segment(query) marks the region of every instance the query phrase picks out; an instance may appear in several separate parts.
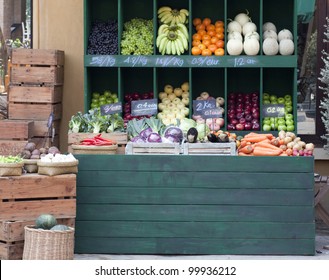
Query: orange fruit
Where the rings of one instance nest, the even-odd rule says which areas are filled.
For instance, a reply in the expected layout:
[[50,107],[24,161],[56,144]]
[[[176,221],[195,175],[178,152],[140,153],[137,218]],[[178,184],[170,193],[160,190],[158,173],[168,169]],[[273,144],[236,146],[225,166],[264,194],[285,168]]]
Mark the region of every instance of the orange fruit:
[[197,46],[197,47],[202,50],[205,50],[206,48],[206,46],[202,43]]
[[215,26],[218,27],[223,27],[224,26],[224,22],[220,20],[218,20],[215,22]]
[[208,47],[209,50],[213,53],[215,53],[216,49],[217,51],[217,46],[214,44],[210,44]]
[[207,34],[206,34],[202,36],[202,40],[210,40],[211,38],[211,36]]
[[204,39],[206,40],[202,40],[202,44],[204,44],[207,48],[211,43],[210,39]]
[[216,33],[224,33],[224,27],[216,27],[215,29]]
[[210,30],[206,33],[212,37],[216,35],[216,32],[214,30]]
[[202,43],[201,42],[200,40],[193,40],[192,42],[192,46],[197,46]]
[[203,23],[206,27],[207,26],[211,24],[211,19],[209,18],[204,18],[202,21],[202,25]]
[[212,54],[212,53],[209,49],[206,49],[202,50],[202,51],[201,55],[204,56],[211,56]]
[[215,30],[216,26],[215,28],[215,25],[211,24],[207,25],[206,24],[206,29],[207,31],[214,30]]
[[201,40],[202,38],[202,36],[200,34],[196,33],[195,34],[194,33],[192,37],[193,39],[194,40]]
[[195,28],[197,31],[201,29],[204,30],[205,30],[205,25],[203,24],[198,24]]
[[202,51],[199,47],[195,46],[193,47],[192,47],[191,51],[192,55],[199,55],[203,52]]
[[219,39],[219,40],[215,43],[218,48],[224,48],[225,42],[224,41]]
[[224,33],[216,33],[216,35],[215,35],[218,39],[223,40],[225,36],[224,37]]
[[214,53],[216,56],[223,56],[225,53],[224,49],[222,48],[217,48]]
[[207,32],[207,31],[203,29],[200,29],[196,32],[202,36],[208,33]]
[[211,43],[214,44],[216,44],[217,40],[218,41],[220,40],[215,36],[214,35],[211,39]]
[[194,26],[196,26],[202,23],[202,20],[199,18],[194,18],[192,22]]

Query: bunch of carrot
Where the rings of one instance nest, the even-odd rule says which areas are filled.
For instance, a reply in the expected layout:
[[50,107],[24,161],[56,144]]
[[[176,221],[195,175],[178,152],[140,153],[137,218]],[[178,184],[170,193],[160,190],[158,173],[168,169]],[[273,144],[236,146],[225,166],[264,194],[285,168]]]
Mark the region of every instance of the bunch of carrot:
[[282,144],[278,138],[271,134],[263,134],[252,132],[245,135],[241,140],[240,145],[238,149],[238,155],[241,156],[289,156],[284,149]]

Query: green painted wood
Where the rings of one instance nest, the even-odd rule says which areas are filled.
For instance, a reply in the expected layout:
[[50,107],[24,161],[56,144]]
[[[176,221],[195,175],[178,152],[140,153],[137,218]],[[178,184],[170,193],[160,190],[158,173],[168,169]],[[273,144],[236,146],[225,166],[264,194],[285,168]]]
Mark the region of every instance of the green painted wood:
[[314,190],[296,190],[268,189],[240,189],[190,188],[178,188],[174,187],[152,188],[152,186],[147,188],[137,187],[105,187],[93,186],[88,187],[79,188],[78,192],[79,198],[79,203],[84,204],[155,204],[160,205],[164,204],[177,205],[216,205],[220,204],[225,205],[278,205],[287,206],[291,205],[302,206],[313,206],[313,198]]
[[[170,155],[166,156],[162,155],[153,155],[149,156],[139,155],[115,155],[111,156],[105,155],[75,155],[80,161],[79,166],[79,170],[94,170],[98,171],[102,170],[123,171],[135,172],[140,171],[155,172],[153,171],[170,172],[187,171],[192,172],[227,172],[278,173],[314,173],[314,157],[253,157],[252,160],[248,157],[228,156],[221,156],[217,157],[207,156]],[[244,178],[240,178],[242,183]],[[261,184],[257,181],[257,186]]]
[[232,239],[184,238],[107,238],[85,237],[76,236],[75,253],[81,253],[92,252],[102,254],[107,254],[111,253],[116,254],[190,254],[198,255],[211,254],[236,255],[243,254],[254,255],[314,255],[315,251],[314,239],[276,239]]
[[[300,189],[313,189],[314,179],[307,173],[257,173],[235,172],[191,172],[187,170],[178,172],[138,171],[85,171],[80,168],[78,178],[77,178],[79,186],[104,186],[123,187],[127,186],[156,188],[160,187],[189,188],[204,188],[227,189]],[[133,176],[133,182],[130,181]]]
[[128,220],[145,221],[235,221],[254,222],[259,221],[296,223],[294,222],[306,223],[314,221],[313,206],[260,206],[238,205],[142,205],[138,204],[134,205],[98,204],[81,204],[78,200],[77,209],[77,220],[96,220],[100,221],[113,220],[130,221]]
[[171,237],[180,238],[222,238],[224,239],[228,237],[236,239],[243,238],[248,239],[263,238],[261,239],[282,238],[294,239],[305,238],[313,238],[315,229],[313,223],[280,223],[258,222],[173,222],[119,221],[104,221],[100,223],[97,221],[76,221],[77,234],[82,237],[87,237],[92,236],[96,237],[123,238],[160,238],[167,238]]

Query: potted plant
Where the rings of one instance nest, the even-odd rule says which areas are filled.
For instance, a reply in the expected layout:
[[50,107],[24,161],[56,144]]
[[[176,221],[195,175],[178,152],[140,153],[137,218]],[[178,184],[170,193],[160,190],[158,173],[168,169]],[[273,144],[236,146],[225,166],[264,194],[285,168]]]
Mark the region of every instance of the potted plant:
[[[323,55],[322,59],[324,62],[324,66],[320,71],[320,75],[319,79],[323,84],[323,86],[318,87],[323,90],[324,95],[322,101],[321,99],[319,108],[323,110],[320,111],[321,115],[321,119],[323,123],[325,128],[326,134],[322,136],[322,138],[327,140],[327,142],[324,146],[324,148],[328,150],[329,148],[329,54],[325,51],[323,49],[322,53]],[[327,18],[326,30],[324,33],[325,37],[324,42],[329,42],[329,18]]]

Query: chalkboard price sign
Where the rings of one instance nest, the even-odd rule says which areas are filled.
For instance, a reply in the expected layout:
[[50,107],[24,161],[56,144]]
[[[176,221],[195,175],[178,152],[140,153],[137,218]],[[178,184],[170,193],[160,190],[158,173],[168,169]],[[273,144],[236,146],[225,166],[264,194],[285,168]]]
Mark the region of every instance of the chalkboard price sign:
[[158,103],[157,99],[147,99],[143,100],[131,101],[131,115],[134,116],[153,115],[157,114],[158,110]]
[[205,110],[215,109],[216,107],[216,100],[214,99],[210,99],[208,100],[193,100],[193,108],[194,114],[198,115],[201,114]]
[[139,66],[145,66],[148,62],[148,58],[145,56],[138,55],[136,56],[129,56],[122,62],[132,67]]
[[112,56],[105,55],[103,56],[96,56],[92,57],[92,59],[90,63],[90,65],[94,66],[105,67],[110,67],[115,65],[116,63],[116,58]]
[[184,60],[178,57],[174,56],[163,56],[165,57],[157,58],[156,59],[155,64],[156,66],[165,67],[183,67],[184,63]]
[[215,108],[213,109],[206,109],[201,112],[201,117],[205,119],[216,118],[221,118],[222,116],[222,110]]
[[103,105],[100,108],[102,116],[103,115],[108,115],[117,113],[121,113],[122,111],[122,103],[120,102],[116,103],[115,103]]
[[263,116],[266,117],[283,117],[285,116],[285,112],[284,105],[282,104],[270,104],[268,105],[263,105]]

